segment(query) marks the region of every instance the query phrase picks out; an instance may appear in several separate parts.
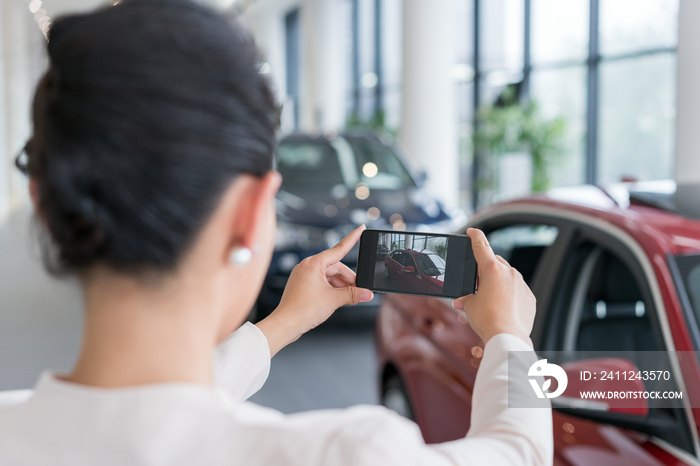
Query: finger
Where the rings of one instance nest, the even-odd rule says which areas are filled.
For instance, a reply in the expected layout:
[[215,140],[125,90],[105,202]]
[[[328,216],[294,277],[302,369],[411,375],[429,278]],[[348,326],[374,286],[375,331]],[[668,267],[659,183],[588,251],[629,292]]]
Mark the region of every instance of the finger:
[[348,286],[343,289],[338,289],[335,291],[338,297],[337,306],[338,307],[345,305],[351,305],[371,301],[373,297],[373,293],[370,290],[353,286]]
[[318,257],[323,264],[327,266],[339,262],[352,248],[360,238],[362,232],[366,229],[365,225],[362,225],[354,230],[333,247],[318,254]]
[[496,255],[495,258],[505,265],[510,267],[510,265],[502,256],[498,255]]
[[344,281],[344,280],[340,278],[335,276],[330,276],[332,277],[328,277],[328,281],[331,286],[335,288],[346,288],[346,287],[354,285],[354,283],[348,283]]
[[452,304],[455,309],[462,311],[464,311],[469,308],[469,306],[470,302],[473,297],[473,295],[469,295],[458,298],[455,299]]
[[467,233],[471,240],[473,252],[478,265],[481,267],[497,259],[496,258],[491,248],[485,235],[481,230],[473,228],[468,228]]
[[334,276],[335,277],[339,278],[349,285],[355,285],[356,274],[348,267],[346,265],[339,262],[330,266],[326,270],[326,276],[330,278]]

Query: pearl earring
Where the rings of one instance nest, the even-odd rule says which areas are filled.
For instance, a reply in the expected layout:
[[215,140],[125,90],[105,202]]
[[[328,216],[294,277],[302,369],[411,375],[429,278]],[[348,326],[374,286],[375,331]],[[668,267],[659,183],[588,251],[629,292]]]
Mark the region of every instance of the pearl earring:
[[230,262],[236,267],[243,267],[247,265],[251,261],[252,257],[252,253],[250,249],[245,247],[235,247],[232,251],[229,257]]

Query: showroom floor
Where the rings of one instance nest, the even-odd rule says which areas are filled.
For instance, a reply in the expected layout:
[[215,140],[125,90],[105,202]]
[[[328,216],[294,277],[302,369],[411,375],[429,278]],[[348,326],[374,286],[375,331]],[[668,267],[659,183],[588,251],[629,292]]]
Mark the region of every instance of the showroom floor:
[[[81,331],[81,302],[76,283],[71,280],[56,280],[48,276],[42,269],[36,240],[31,227],[29,212],[25,210],[16,213],[0,226],[0,390],[32,387],[40,371],[48,369],[63,371],[69,370],[77,353]],[[287,413],[322,408],[340,408],[363,403],[377,403],[375,371],[375,355],[372,337],[373,313],[371,309],[349,309],[341,309],[330,321],[304,336],[283,350],[273,359],[271,373],[265,387],[251,399],[256,403],[275,408]]]

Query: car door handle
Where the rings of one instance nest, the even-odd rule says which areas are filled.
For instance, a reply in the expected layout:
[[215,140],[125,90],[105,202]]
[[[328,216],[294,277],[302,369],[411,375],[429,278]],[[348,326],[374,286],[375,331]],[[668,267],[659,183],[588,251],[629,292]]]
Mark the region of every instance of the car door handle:
[[427,317],[421,317],[420,321],[418,326],[421,332],[425,334],[429,334],[435,331],[440,331],[444,329],[445,325],[443,321],[439,319],[435,319]]
[[427,334],[431,333],[433,324],[432,319],[425,317],[421,317],[419,321],[419,326],[418,324],[419,329],[423,334]]

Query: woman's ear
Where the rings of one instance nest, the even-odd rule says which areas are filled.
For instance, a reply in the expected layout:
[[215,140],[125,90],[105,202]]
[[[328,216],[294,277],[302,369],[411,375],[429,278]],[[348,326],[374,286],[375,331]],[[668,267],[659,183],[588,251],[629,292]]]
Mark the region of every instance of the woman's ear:
[[42,224],[46,225],[46,221],[40,206],[40,202],[39,189],[38,182],[34,179],[30,177],[28,188],[30,198],[36,215],[39,220]]
[[246,187],[243,196],[243,202],[238,205],[242,206],[234,218],[234,230],[232,247],[244,247],[252,250],[265,229],[270,227],[266,224],[268,220],[273,203],[282,181],[280,173],[275,171],[271,171],[260,178],[254,178]]
[[28,187],[30,198],[34,208],[38,212],[39,210],[39,201],[38,184],[36,180],[32,178],[30,178]]

